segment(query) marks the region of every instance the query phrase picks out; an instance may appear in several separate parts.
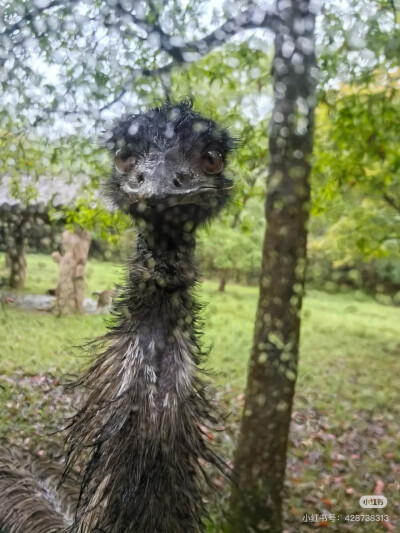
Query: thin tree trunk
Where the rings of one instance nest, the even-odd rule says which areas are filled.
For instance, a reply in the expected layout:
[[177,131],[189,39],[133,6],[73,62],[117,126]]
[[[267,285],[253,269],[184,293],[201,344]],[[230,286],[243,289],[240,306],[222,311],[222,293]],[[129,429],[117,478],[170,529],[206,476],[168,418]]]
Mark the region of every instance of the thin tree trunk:
[[[228,269],[223,269],[221,275],[218,290],[218,292],[224,292],[225,290],[226,285],[228,276]],[[230,227],[234,230],[240,220],[240,211],[239,211],[235,213],[235,214]],[[242,207],[242,211],[243,210],[250,195],[246,194],[243,199]],[[254,185],[255,179],[252,183],[251,187]]]
[[26,276],[26,254],[24,238],[22,237],[16,237],[13,241],[13,247],[8,250],[7,254],[10,271],[9,286],[14,289],[22,290],[25,286]]
[[278,0],[277,5],[283,19],[275,37],[275,55],[273,65],[275,104],[270,126],[270,162],[267,183],[266,213],[267,223],[264,243],[259,298],[243,415],[238,443],[234,459],[234,469],[237,482],[233,487],[228,531],[236,533],[255,532],[282,532],[282,498],[289,428],[297,371],[301,305],[304,287],[306,259],[307,224],[309,209],[309,189],[310,157],[312,152],[315,97],[314,14],[309,12],[309,0]]
[[218,290],[218,292],[223,292],[225,291],[225,287],[226,285],[228,272],[227,269],[223,269],[221,275]]

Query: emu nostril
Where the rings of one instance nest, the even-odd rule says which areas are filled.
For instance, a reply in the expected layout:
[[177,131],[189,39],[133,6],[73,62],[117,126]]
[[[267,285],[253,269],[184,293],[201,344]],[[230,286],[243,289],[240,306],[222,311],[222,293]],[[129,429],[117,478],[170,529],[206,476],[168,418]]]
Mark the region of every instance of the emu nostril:
[[138,184],[142,184],[144,181],[144,176],[141,174],[140,173],[137,177],[137,180]]
[[173,180],[173,184],[177,187],[181,187],[181,181],[180,183],[179,179],[175,178]]

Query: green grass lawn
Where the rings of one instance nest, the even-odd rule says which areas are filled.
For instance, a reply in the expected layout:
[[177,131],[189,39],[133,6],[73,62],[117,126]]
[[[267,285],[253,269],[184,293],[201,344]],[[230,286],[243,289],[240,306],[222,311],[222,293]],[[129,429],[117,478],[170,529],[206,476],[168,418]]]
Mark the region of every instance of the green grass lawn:
[[[400,405],[398,401],[400,386],[400,309],[381,305],[363,294],[329,294],[310,290],[305,299],[302,317],[301,351],[287,474],[290,496],[285,517],[288,531],[308,531],[308,526],[301,526],[301,515],[307,513],[361,513],[357,500],[361,494],[372,494],[377,483],[382,481],[393,525],[399,513],[398,484],[400,480]],[[22,435],[31,431],[32,417],[37,415],[41,420],[55,415],[55,400],[40,400],[41,387],[36,394],[25,379],[40,374],[56,377],[79,368],[85,362],[74,347],[106,331],[105,315],[87,315],[59,319],[47,313],[21,310],[4,304],[0,311],[0,375],[7,377],[4,389],[4,401],[9,407],[0,413],[0,435],[6,436],[15,431]],[[215,383],[222,392],[223,403],[232,413],[230,440],[227,445],[227,455],[231,455],[244,389],[257,300],[257,289],[228,285],[224,294],[218,293],[216,283],[204,281],[199,290],[199,297],[208,304],[204,313],[205,325],[204,344],[212,346],[207,366],[215,371]],[[46,256],[28,256],[28,275],[26,291],[39,294],[56,284],[57,267]],[[88,265],[88,291],[110,289],[114,281],[121,281],[121,266],[90,261]],[[380,525],[359,524],[357,531],[385,531]],[[351,527],[331,526],[334,531],[352,531]],[[25,407],[24,415],[15,410],[15,402]],[[41,406],[32,414],[35,402]]]
[[[303,309],[301,350],[298,392],[318,389],[317,402],[324,389],[338,397],[356,402],[357,407],[362,407],[365,400],[373,401],[379,406],[395,400],[397,390],[384,386],[394,379],[393,375],[400,367],[399,348],[400,308],[382,306],[363,294],[330,294],[308,290]],[[103,333],[106,328],[107,315],[76,316],[59,319],[47,313],[30,311],[4,306],[0,312],[0,336],[1,342],[0,373],[8,373],[22,368],[26,374],[60,370],[65,371],[75,367],[79,359],[72,347]],[[207,304],[204,314],[206,324],[204,342],[212,347],[208,365],[216,370],[218,384],[237,390],[244,388],[248,357],[250,352],[257,297],[257,288],[228,285],[225,293],[217,293],[217,283],[205,281],[201,286],[198,296]],[[25,292],[39,294],[56,285],[57,267],[48,257],[41,255],[28,255],[28,274]],[[95,290],[105,290],[123,279],[124,268],[117,264],[89,261],[87,268],[87,296]]]
[[[49,255],[39,254],[27,254],[27,276],[25,288],[23,292],[30,294],[45,294],[47,290],[56,288],[58,275],[58,265],[53,261]],[[121,264],[113,263],[106,263],[94,260],[90,260],[87,265],[85,277],[87,297],[94,291],[102,291],[112,288],[114,284],[121,280],[122,270]],[[5,266],[5,258],[3,253],[0,253],[0,278],[9,276]]]

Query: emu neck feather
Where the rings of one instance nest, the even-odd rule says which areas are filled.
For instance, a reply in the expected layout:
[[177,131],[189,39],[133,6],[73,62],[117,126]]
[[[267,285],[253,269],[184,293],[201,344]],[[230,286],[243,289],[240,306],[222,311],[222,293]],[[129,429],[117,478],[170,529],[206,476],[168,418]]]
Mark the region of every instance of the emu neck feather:
[[107,532],[165,533],[196,532],[201,530],[202,499],[198,475],[199,461],[215,461],[214,454],[208,449],[200,428],[210,417],[210,409],[197,366],[200,358],[196,329],[198,308],[190,295],[198,273],[193,257],[194,239],[189,235],[185,245],[157,247],[156,240],[149,245],[148,237],[142,234],[138,240],[138,251],[130,266],[128,282],[118,306],[117,322],[104,339],[105,346],[78,384],[90,392],[74,420],[67,442],[70,448],[70,461],[74,462],[87,448],[91,449],[90,459],[83,475],[83,489],[76,522],[76,531],[90,531],[95,528]]

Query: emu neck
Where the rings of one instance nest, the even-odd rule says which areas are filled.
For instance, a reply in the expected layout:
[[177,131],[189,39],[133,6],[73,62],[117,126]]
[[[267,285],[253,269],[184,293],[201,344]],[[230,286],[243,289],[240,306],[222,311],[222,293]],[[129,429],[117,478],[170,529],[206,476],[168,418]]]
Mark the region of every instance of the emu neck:
[[102,530],[106,533],[199,533],[202,504],[202,488],[198,475],[199,464],[216,460],[208,449],[201,428],[210,418],[211,408],[206,397],[198,365],[202,355],[198,341],[201,325],[198,320],[199,305],[193,299],[191,289],[197,280],[197,270],[193,255],[195,243],[193,234],[178,229],[174,232],[149,227],[140,230],[136,253],[131,262],[128,280],[123,295],[116,306],[117,322],[108,334],[108,343],[79,383],[89,392],[85,402],[75,419],[68,441],[73,454],[71,463],[91,446],[92,453],[83,475],[82,497],[77,514],[78,531]]
[[139,229],[138,236],[138,250],[144,250],[156,255],[158,252],[177,251],[184,251],[192,253],[195,247],[194,230],[194,226],[192,223],[187,230],[184,226],[184,223],[181,224],[167,225],[161,221],[152,223],[148,223]]
[[154,308],[153,296],[163,297],[174,291],[188,289],[194,285],[198,276],[198,271],[194,257],[195,241],[193,233],[184,231],[178,227],[173,229],[145,227],[139,231],[137,242],[137,250],[131,264],[130,279],[133,288],[143,301],[151,300]]

